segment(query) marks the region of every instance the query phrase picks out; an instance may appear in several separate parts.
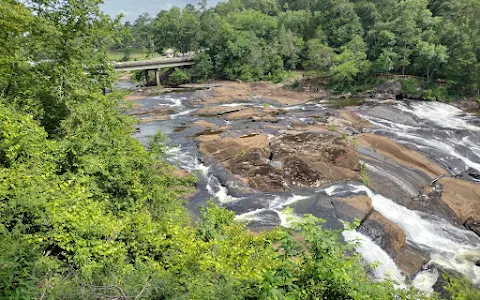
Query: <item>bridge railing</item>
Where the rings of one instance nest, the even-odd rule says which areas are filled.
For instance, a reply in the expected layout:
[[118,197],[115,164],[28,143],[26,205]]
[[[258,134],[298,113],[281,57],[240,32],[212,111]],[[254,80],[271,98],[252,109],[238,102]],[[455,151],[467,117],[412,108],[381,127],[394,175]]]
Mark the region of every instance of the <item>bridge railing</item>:
[[167,58],[160,58],[149,60],[141,61],[121,62],[117,62],[113,64],[115,68],[120,68],[137,67],[154,65],[161,64],[175,63],[190,62],[195,60],[195,55],[191,55],[183,57]]

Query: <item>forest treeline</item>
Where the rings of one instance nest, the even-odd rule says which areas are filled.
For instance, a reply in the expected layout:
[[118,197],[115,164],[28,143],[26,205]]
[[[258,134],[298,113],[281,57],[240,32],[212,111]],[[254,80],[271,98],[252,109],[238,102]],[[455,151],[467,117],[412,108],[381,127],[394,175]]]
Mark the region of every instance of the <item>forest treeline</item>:
[[375,74],[390,74],[411,75],[423,78],[423,85],[436,87],[438,92],[471,96],[477,94],[480,87],[480,0],[300,0],[232,0],[221,2],[214,8],[207,8],[205,0],[196,6],[188,5],[183,8],[174,7],[155,16],[143,14],[133,23],[127,22],[124,26],[124,39],[115,47],[125,49],[142,47],[149,52],[160,52],[171,47],[182,53],[202,50],[198,66],[189,75],[194,80],[200,81],[212,78],[235,80],[268,80],[281,81],[289,70],[313,70],[317,75],[329,76],[331,84],[339,89],[346,89],[363,84]]
[[[242,224],[235,222],[233,213],[211,203],[202,209],[198,220],[194,220],[184,207],[183,194],[194,188],[195,178],[178,178],[172,175],[172,168],[163,159],[165,154],[164,137],[160,135],[153,137],[147,150],[133,137],[135,118],[124,115],[123,93],[102,94],[102,88],[110,86],[116,79],[107,55],[108,48],[120,39],[116,33],[120,23],[101,12],[98,0],[0,0],[0,299],[316,299],[432,299],[411,288],[398,288],[390,282],[373,282],[352,247],[339,241],[340,232],[321,229],[322,221],[308,215],[295,226],[295,231],[277,229],[270,232],[253,234]],[[462,281],[451,281],[446,288],[455,299],[478,299],[478,293]]]

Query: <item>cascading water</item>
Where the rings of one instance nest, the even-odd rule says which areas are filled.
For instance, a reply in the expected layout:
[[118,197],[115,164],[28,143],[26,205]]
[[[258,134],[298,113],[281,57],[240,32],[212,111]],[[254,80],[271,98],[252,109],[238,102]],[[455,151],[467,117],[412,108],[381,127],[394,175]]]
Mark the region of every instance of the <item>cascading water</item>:
[[472,124],[475,118],[473,115],[466,114],[451,105],[437,102],[421,102],[417,103],[404,103],[398,104],[388,111],[374,109],[361,111],[360,115],[376,126],[372,131],[379,134],[389,136],[408,147],[423,153],[447,169],[453,175],[459,175],[467,171],[469,180],[480,181],[480,127]]
[[[349,184],[347,187],[349,192],[359,194],[366,193],[372,200],[373,207],[384,216],[391,221],[398,225],[405,231],[407,238],[407,243],[411,244],[430,254],[432,262],[448,269],[452,269],[465,275],[473,282],[477,284],[480,283],[480,268],[475,264],[480,258],[480,238],[472,232],[455,227],[448,222],[436,216],[417,211],[410,210],[381,195],[375,194],[368,188],[362,185],[355,185]],[[345,185],[336,185],[324,190],[328,195],[333,196],[340,195],[345,192]]]
[[[435,216],[407,209],[361,185],[351,184],[335,185],[324,190],[298,195],[292,193],[274,194],[257,192],[234,197],[220,179],[215,168],[200,162],[197,145],[187,141],[188,134],[176,133],[175,129],[191,122],[194,109],[183,105],[189,94],[171,94],[141,100],[146,109],[163,107],[173,110],[169,121],[160,122],[156,121],[140,125],[140,133],[136,135],[145,144],[147,136],[152,136],[159,130],[170,137],[172,145],[179,145],[169,149],[166,156],[169,162],[197,176],[199,180],[197,191],[201,196],[199,200],[192,200],[192,208],[202,205],[211,198],[224,205],[237,211],[237,220],[247,221],[258,226],[290,226],[289,220],[283,211],[286,207],[309,201],[317,201],[314,197],[325,192],[330,196],[340,197],[355,194],[367,194],[372,200],[374,208],[387,218],[402,227],[407,236],[407,242],[431,254],[431,263],[463,273],[476,283],[480,282],[480,268],[474,264],[480,259],[480,238],[471,232],[452,226],[446,221]],[[424,153],[455,174],[459,174],[470,168],[480,172],[480,129],[471,123],[471,117],[446,104],[422,102],[411,104],[399,104],[387,108],[391,115],[368,107],[359,113],[377,127],[371,131],[380,134],[390,136],[409,147]],[[401,284],[406,280],[391,257],[368,237],[356,231],[346,231],[342,234],[345,240],[358,243],[357,251],[361,254],[367,264],[380,263],[373,272],[376,279],[381,280],[389,278]],[[289,113],[278,117],[288,127],[289,120],[299,120],[305,124],[315,112],[324,111],[328,108],[325,104],[314,102],[282,108]],[[421,290],[430,292],[439,275],[435,268],[430,268],[417,274],[412,283]],[[220,105],[233,107],[238,106],[261,107],[260,103],[255,104],[238,102]],[[400,186],[411,194],[415,193],[406,182]],[[222,120],[221,125],[235,126],[236,122]],[[252,124],[252,128],[248,131],[256,132]],[[382,174],[384,178],[389,178],[388,174]],[[394,178],[397,183],[402,181]]]

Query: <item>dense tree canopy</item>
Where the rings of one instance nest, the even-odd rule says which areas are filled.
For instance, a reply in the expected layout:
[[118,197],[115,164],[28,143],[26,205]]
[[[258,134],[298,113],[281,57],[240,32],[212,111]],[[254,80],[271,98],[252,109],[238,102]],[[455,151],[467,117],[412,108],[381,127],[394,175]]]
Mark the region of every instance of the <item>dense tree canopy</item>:
[[211,77],[225,79],[258,80],[262,79],[281,80],[285,75],[285,71],[306,68],[324,76],[330,76],[333,85],[344,89],[367,81],[372,75],[387,74],[412,75],[423,79],[426,86],[438,84],[454,95],[475,95],[480,88],[480,26],[479,22],[480,0],[445,1],[423,0],[307,0],[303,1],[277,0],[232,0],[219,3],[215,8],[207,9],[205,4],[198,9],[190,5],[184,9],[175,7],[168,11],[162,11],[152,20],[150,32],[154,32],[157,50],[172,47],[181,52],[203,50],[209,55],[201,57],[212,62]]

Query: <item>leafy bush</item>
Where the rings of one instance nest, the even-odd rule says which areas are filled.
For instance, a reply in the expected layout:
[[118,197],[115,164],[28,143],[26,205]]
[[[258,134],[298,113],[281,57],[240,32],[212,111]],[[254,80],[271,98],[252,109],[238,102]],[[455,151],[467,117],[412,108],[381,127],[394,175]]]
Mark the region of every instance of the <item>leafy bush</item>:
[[183,84],[190,82],[191,78],[190,74],[186,71],[179,68],[175,68],[174,72],[170,75],[168,81],[169,85],[177,86]]
[[443,288],[449,293],[452,300],[471,300],[480,299],[480,290],[476,287],[470,282],[463,278],[455,278],[444,276],[447,281],[447,286]]
[[427,100],[435,100],[448,102],[450,101],[450,97],[446,88],[440,87],[433,87],[429,89],[427,89],[422,91],[423,95],[423,98]]
[[418,94],[420,86],[421,86],[419,81],[415,79],[409,78],[410,79],[405,79],[401,80],[402,92],[405,94]]

